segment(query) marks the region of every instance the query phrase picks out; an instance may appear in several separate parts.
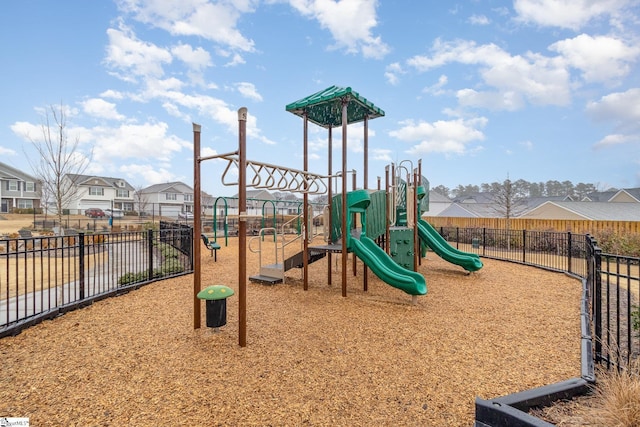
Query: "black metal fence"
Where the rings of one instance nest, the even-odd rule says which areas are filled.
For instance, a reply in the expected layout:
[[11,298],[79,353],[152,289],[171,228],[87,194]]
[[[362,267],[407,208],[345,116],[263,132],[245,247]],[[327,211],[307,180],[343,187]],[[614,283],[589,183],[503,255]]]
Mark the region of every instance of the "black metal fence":
[[162,223],[159,231],[152,230],[114,233],[79,234],[60,236],[32,237],[0,240],[0,337],[17,334],[24,328],[107,297],[124,293],[148,283],[193,272],[193,232],[191,227],[170,223]]
[[[17,333],[27,326],[106,297],[129,291],[144,284],[193,271],[193,234],[191,225],[161,222],[159,231],[152,230],[116,233],[79,234],[66,236],[32,237],[0,240],[0,337]],[[593,353],[595,361],[610,367],[627,368],[640,354],[639,328],[640,324],[640,258],[602,253],[592,236],[561,232],[487,229],[483,228],[464,229],[451,227],[438,229],[441,235],[459,249],[477,253],[488,258],[510,261],[571,274],[583,278],[587,283],[594,346]]]
[[613,367],[625,369],[633,365],[640,355],[640,310],[639,306],[640,286],[640,258],[603,253],[592,236],[562,232],[445,227],[437,229],[443,237],[459,249],[477,253],[484,257],[515,262],[555,271],[564,272],[583,278],[586,282],[589,298],[588,310],[593,332],[593,357],[595,361],[608,368]]

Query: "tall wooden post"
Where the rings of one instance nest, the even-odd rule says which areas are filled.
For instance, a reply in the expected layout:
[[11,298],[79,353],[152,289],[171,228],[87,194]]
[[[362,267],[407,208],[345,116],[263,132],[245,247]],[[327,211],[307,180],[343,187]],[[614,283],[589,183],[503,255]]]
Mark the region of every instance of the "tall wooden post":
[[347,110],[349,99],[344,97],[342,100],[342,180],[342,221],[341,226],[342,242],[341,247],[342,257],[341,261],[342,273],[342,296],[347,297],[347,254],[348,256],[347,243],[348,234],[347,225],[347,182],[346,178],[347,170],[347,123],[348,117]]
[[304,229],[303,238],[304,239],[303,246],[303,289],[308,291],[308,245],[310,233],[309,226],[308,209],[309,205],[308,196],[308,178],[306,174],[308,171],[308,116],[306,110],[303,117],[303,127],[304,131],[303,144],[304,145],[303,152],[303,169],[305,173],[304,177],[303,210],[304,208],[303,217],[303,231]]
[[239,170],[238,190],[239,194],[238,202],[239,214],[238,228],[239,262],[238,276],[239,306],[239,345],[246,348],[246,323],[247,319],[246,312],[246,292],[247,288],[246,283],[246,258],[247,254],[246,241],[246,136],[247,107],[243,107],[238,110],[239,136],[239,145],[238,154],[239,162],[238,166]]
[[194,209],[193,246],[194,269],[193,298],[194,307],[193,314],[194,329],[199,329],[201,326],[201,302],[197,296],[201,289],[201,247],[199,234],[201,229],[200,206],[201,196],[200,162],[201,128],[200,124],[192,123],[193,128],[194,150]]

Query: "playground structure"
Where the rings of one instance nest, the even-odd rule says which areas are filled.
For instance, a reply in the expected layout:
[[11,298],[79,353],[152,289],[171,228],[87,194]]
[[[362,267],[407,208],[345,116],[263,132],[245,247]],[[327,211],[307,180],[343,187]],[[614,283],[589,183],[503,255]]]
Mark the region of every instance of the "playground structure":
[[[477,255],[455,252],[450,246],[433,235],[434,230],[420,218],[420,203],[428,192],[422,184],[421,161],[416,168],[400,165],[397,172],[406,171],[406,181],[398,178],[393,164],[391,178],[386,167],[385,190],[368,191],[368,120],[384,116],[383,111],[348,87],[332,86],[286,106],[286,110],[301,117],[303,121],[303,171],[246,159],[246,130],[247,108],[238,109],[239,135],[238,151],[205,157],[200,156],[200,125],[193,123],[194,143],[194,194],[201,194],[200,165],[202,161],[216,158],[228,161],[222,176],[222,185],[238,185],[238,259],[239,346],[246,347],[246,269],[247,231],[246,188],[296,192],[303,194],[301,240],[303,249],[293,257],[267,267],[255,281],[283,280],[286,269],[301,266],[303,273],[303,289],[308,290],[308,264],[327,255],[327,282],[331,284],[331,258],[334,253],[341,253],[342,296],[347,297],[347,253],[353,252],[354,275],[356,256],[364,262],[363,288],[367,290],[367,270],[371,269],[380,279],[412,296],[414,304],[418,295],[425,295],[427,291],[425,277],[416,272],[423,245],[431,247],[435,252],[469,271],[475,271],[483,266]],[[358,191],[354,172],[353,177],[353,191],[347,192],[347,125],[364,122],[364,148],[363,187]],[[308,125],[309,121],[328,130],[328,171],[326,175],[308,172]],[[310,247],[312,216],[309,201],[309,194],[328,194],[329,205],[325,212],[325,245]],[[196,295],[201,291],[200,244],[195,244],[194,252],[194,330],[200,327],[200,302]],[[342,170],[334,174],[332,160],[332,128],[342,126]],[[202,228],[200,198],[194,199],[194,241],[198,242]],[[340,178],[341,192],[334,197],[331,182],[335,178]],[[263,228],[258,237],[261,241],[266,231],[272,232],[277,246],[277,228]],[[238,170],[237,180],[231,180],[229,172],[234,168]],[[248,172],[253,173],[248,181]]]

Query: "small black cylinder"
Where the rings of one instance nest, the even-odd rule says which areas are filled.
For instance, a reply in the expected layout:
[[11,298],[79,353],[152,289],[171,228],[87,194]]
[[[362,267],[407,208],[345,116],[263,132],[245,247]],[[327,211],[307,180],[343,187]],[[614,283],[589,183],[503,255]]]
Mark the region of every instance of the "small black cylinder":
[[217,328],[226,325],[226,299],[220,299],[216,300],[206,300],[206,323],[207,327],[212,327]]

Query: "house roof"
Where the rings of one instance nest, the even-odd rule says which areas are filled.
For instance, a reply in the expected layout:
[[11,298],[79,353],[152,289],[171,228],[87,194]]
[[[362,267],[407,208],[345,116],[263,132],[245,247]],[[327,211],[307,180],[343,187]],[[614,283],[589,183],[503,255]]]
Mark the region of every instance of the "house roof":
[[[536,217],[536,213],[540,213],[544,210],[546,219],[564,219],[568,213],[587,220],[633,221],[640,221],[640,208],[637,203],[624,203],[596,202],[548,201],[522,215],[522,217]],[[552,212],[551,207],[557,209],[557,214],[558,218],[550,218],[548,213]]]
[[7,179],[17,179],[25,181],[31,181],[35,182],[39,180],[38,179],[22,171],[8,165],[4,163],[0,162],[0,178]]
[[[67,174],[66,176],[74,183],[77,185],[81,185],[86,183],[91,180],[99,180],[103,182],[105,186],[110,186],[116,188],[123,188],[132,191],[134,190],[134,187],[130,184],[123,178],[109,177],[89,175],[79,174]],[[124,188],[118,185],[119,181],[120,182],[124,183]]]
[[481,217],[486,218],[499,217],[500,215],[496,210],[495,204],[487,203],[453,203],[442,211],[436,216],[451,217]]
[[357,123],[362,121],[366,118],[371,119],[384,116],[384,111],[365,98],[360,95],[350,87],[340,87],[334,85],[299,100],[286,105],[285,109],[290,112],[298,116],[303,117],[306,112],[308,120],[324,128],[332,128],[342,125],[342,101],[347,100],[347,124]]
[[[169,192],[185,193],[189,194],[193,193],[193,189],[185,183],[178,181],[174,182],[155,184],[147,187],[142,190],[143,193],[156,193]],[[188,191],[183,191],[185,187]],[[179,187],[183,187],[182,191]]]
[[495,195],[490,192],[476,192],[474,193],[467,194],[453,198],[453,202],[458,203],[470,204],[475,203],[492,203],[495,199]]
[[629,201],[633,201],[640,202],[640,188],[625,188],[620,190],[614,189],[610,189],[605,191],[599,192],[593,192],[588,194],[585,198],[590,201],[601,202],[613,202],[620,201],[618,199],[622,199],[623,202]]
[[431,190],[429,192],[429,199],[430,203],[451,203],[452,201],[450,198],[435,191]]

